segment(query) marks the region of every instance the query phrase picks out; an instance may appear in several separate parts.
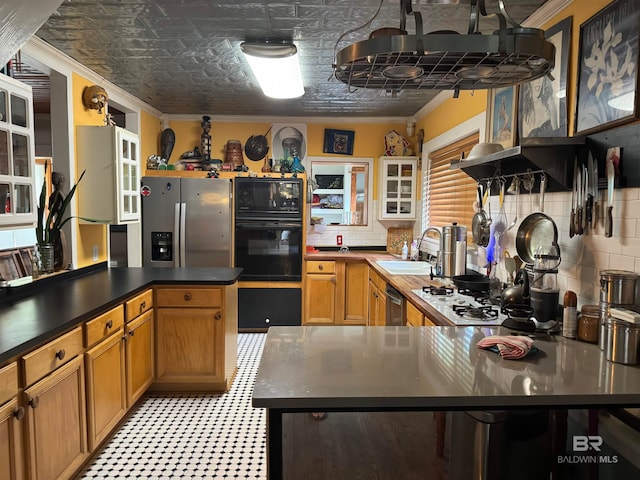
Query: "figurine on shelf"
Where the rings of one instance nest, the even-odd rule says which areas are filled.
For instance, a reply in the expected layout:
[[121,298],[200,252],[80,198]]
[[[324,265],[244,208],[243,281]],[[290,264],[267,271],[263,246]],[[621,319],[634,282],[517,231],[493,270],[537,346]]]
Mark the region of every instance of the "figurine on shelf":
[[203,162],[208,162],[211,157],[211,134],[210,136],[211,124],[210,117],[205,115],[202,120],[201,125],[203,131],[201,135],[201,158]]

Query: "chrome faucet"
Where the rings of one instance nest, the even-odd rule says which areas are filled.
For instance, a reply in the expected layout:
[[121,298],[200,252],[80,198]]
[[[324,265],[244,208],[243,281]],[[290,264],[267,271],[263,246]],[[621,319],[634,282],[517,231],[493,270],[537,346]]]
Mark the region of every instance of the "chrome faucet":
[[441,275],[442,271],[442,259],[443,239],[442,232],[435,227],[429,227],[424,230],[421,236],[417,246],[418,250],[419,259],[422,259],[421,245],[423,241],[425,236],[431,231],[437,233],[439,240],[439,247],[436,258],[436,275]]

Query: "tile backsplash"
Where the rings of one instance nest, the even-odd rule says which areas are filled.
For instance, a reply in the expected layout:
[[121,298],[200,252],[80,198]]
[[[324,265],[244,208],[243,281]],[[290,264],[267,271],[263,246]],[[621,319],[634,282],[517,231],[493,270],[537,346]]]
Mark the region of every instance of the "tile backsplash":
[[[600,271],[613,269],[640,272],[640,187],[615,190],[613,212],[613,236],[609,238],[604,235],[604,216],[606,197],[606,190],[601,190],[598,200],[597,224],[595,229],[588,228],[583,235],[569,236],[569,222],[571,210],[571,192],[561,192],[547,193],[544,199],[544,213],[554,220],[558,230],[558,241],[561,253],[561,262],[557,279],[561,301],[566,290],[573,290],[577,294],[579,307],[585,304],[597,304],[600,296]],[[512,256],[517,254],[515,241],[519,225],[526,216],[539,210],[539,194],[535,194],[521,193],[518,200],[518,224],[506,234],[504,246]],[[515,213],[515,195],[508,195],[505,199],[505,209],[510,224]],[[498,197],[491,197],[491,212],[498,212]],[[497,273],[504,279],[506,273],[500,268]],[[476,256],[482,258],[482,250]]]
[[[544,213],[554,220],[558,230],[558,241],[561,252],[561,262],[557,279],[561,301],[567,289],[575,291],[578,297],[578,306],[598,303],[600,293],[600,271],[614,269],[640,272],[640,187],[615,190],[613,212],[613,237],[607,238],[604,234],[604,208],[606,200],[606,190],[601,190],[598,201],[597,224],[596,229],[589,229],[581,236],[569,237],[569,222],[571,207],[571,192],[560,192],[546,193],[544,201]],[[342,235],[344,244],[348,246],[386,245],[387,228],[376,220],[366,227],[329,226],[324,233],[315,233],[312,228],[307,234],[307,244],[319,246],[335,246],[336,235]],[[539,210],[539,194],[523,192],[518,197],[517,225],[506,233],[503,246],[513,256],[517,255],[515,240],[519,225],[526,216]],[[473,245],[468,246],[468,263],[470,268],[482,271],[486,264],[486,251],[481,248],[475,249]],[[505,200],[505,209],[509,225],[515,213],[515,195],[506,195]],[[425,240],[426,250],[434,255],[437,251],[437,244],[429,240]],[[494,195],[491,199],[491,213],[499,212],[498,197]],[[506,273],[500,265],[496,273],[504,281],[509,280]],[[414,237],[419,237],[421,233],[420,221],[416,221],[414,227]],[[377,206],[374,200],[374,213]]]

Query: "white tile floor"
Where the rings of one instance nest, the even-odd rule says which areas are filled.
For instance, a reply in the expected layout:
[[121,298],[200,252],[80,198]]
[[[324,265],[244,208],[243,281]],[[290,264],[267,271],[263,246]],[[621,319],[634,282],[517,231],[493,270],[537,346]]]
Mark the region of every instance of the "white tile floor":
[[264,409],[254,409],[251,405],[251,394],[266,334],[238,334],[238,372],[229,392],[222,394],[149,394],[114,435],[93,458],[76,478],[81,479],[247,479],[266,479],[266,437]]

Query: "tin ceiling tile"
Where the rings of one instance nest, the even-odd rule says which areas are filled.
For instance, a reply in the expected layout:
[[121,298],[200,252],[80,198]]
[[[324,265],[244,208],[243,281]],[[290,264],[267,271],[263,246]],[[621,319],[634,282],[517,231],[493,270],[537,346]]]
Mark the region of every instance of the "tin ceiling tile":
[[[74,0],[62,4],[38,32],[38,36],[132,94],[167,114],[263,115],[274,116],[334,116],[351,117],[374,116],[412,116],[440,91],[402,91],[394,98],[383,96],[381,91],[364,89],[351,93],[346,85],[331,76],[336,42],[347,31],[362,26],[373,17],[380,4],[379,0],[305,0],[301,2],[234,0]],[[306,92],[302,99],[274,100],[263,97],[240,51],[241,41],[258,38],[290,38],[298,44]],[[469,1],[418,0],[413,2],[413,9],[422,13],[426,32],[446,29],[466,33],[469,21]],[[373,29],[384,27],[398,27],[400,23],[400,1],[384,0],[378,17],[367,27],[344,36],[337,48],[365,39]],[[543,4],[545,0],[504,0],[508,13],[520,23]],[[488,34],[498,27],[496,19],[481,19],[481,30]],[[407,17],[407,31],[414,33],[414,18]],[[496,2],[487,0],[487,9],[497,11]]]

